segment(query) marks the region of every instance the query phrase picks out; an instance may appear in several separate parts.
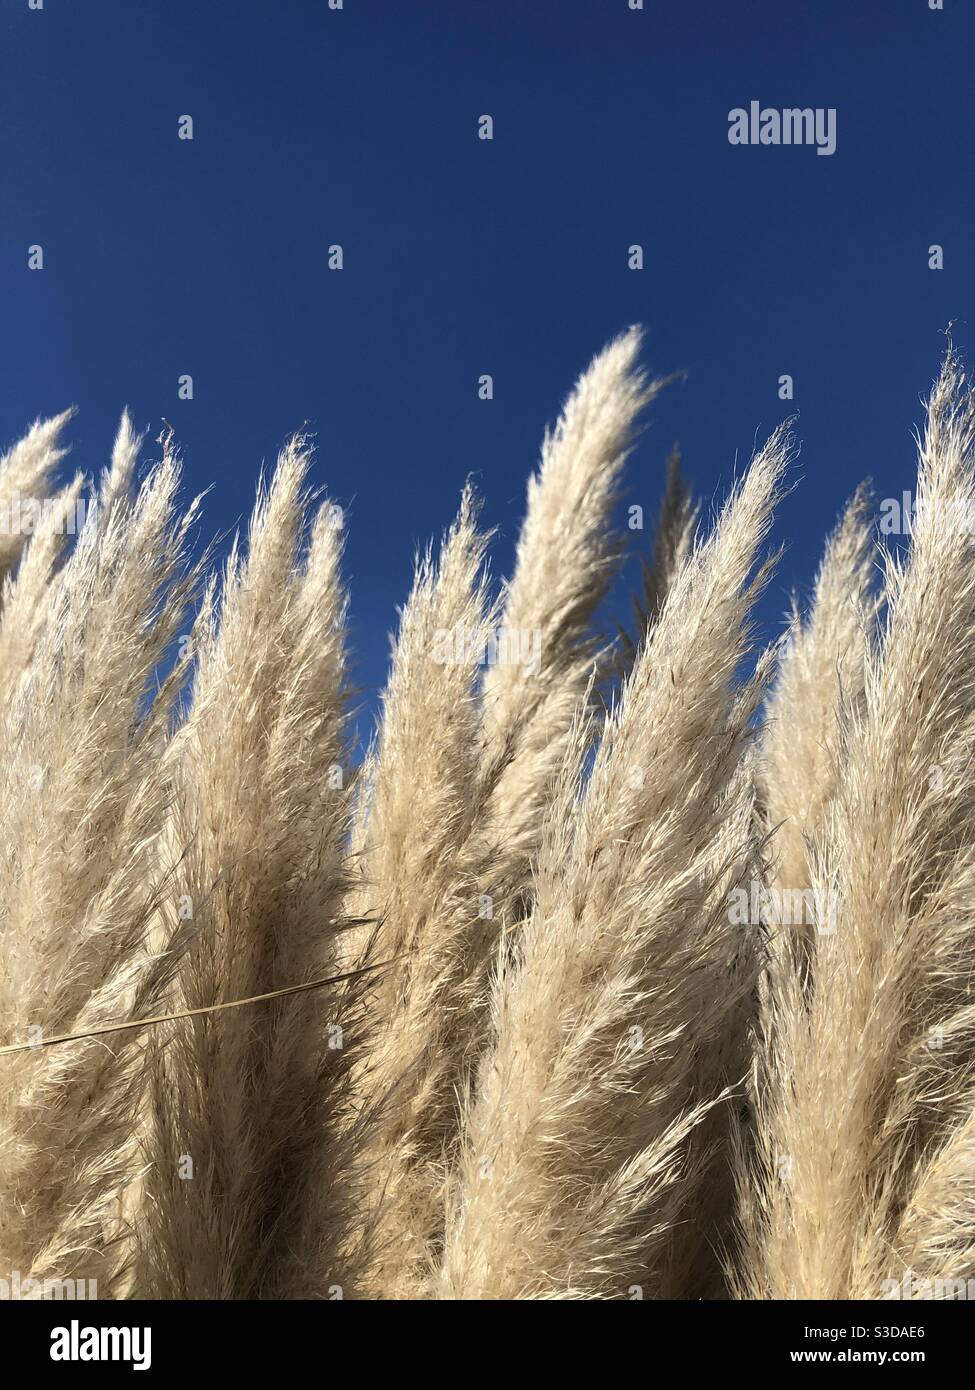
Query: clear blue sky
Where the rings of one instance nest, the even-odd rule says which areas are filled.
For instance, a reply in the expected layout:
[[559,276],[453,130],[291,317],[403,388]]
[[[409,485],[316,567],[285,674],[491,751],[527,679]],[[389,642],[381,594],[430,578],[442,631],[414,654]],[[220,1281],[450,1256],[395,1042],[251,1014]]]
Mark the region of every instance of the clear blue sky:
[[[214,484],[206,526],[220,531],[248,513],[258,472],[290,430],[307,422],[320,440],[315,479],[349,508],[348,559],[360,680],[368,691],[383,682],[389,632],[409,585],[414,547],[448,523],[466,474],[478,477],[488,523],[501,527],[494,567],[506,570],[541,432],[579,369],[605,340],[631,321],[647,325],[650,366],[689,372],[660,402],[630,468],[630,500],[657,507],[666,447],[678,438],[697,489],[710,502],[772,425],[796,408],[803,445],[796,490],[781,508],[776,536],[790,547],[763,612],[771,620],[812,577],[826,531],[857,481],[871,474],[880,498],[911,486],[919,398],[935,373],[949,319],[961,349],[972,356],[975,18],[970,0],[947,0],[939,13],[922,0],[651,0],[642,13],[614,0],[349,0],[336,12],[320,0],[49,0],[0,0],[0,291],[3,313],[0,438],[6,445],[32,417],[77,403],[72,465],[101,467],[123,403],[154,438],[163,416],[177,428],[190,490]],[[765,106],[837,108],[837,153],[823,158],[810,148],[730,146],[727,113],[756,99]],[[777,399],[780,374],[795,377],[794,407]],[[495,400],[477,400],[477,376],[494,375]],[[627,269],[627,246],[646,247],[646,269]],[[475,139],[480,114],[494,116],[494,141]],[[28,245],[44,246],[44,271],[27,269]],[[345,269],[328,271],[329,244],[344,246]],[[180,374],[193,374],[194,400],[176,398]],[[928,269],[930,244],[944,245],[945,269]],[[194,117],[193,142],[176,138],[181,114]]]

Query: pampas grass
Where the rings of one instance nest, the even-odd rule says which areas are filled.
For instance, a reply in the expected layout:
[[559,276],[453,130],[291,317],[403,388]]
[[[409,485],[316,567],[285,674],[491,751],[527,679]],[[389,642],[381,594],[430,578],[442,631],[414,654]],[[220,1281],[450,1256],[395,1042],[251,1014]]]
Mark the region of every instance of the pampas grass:
[[641,414],[667,382],[662,379],[649,382],[637,363],[643,335],[633,327],[603,349],[580,378],[555,427],[543,440],[539,468],[529,481],[526,515],[518,542],[514,574],[504,587],[503,630],[539,647],[542,663],[537,671],[524,662],[500,662],[487,668],[483,684],[484,724],[489,755],[508,749],[508,757],[492,799],[494,810],[505,827],[502,850],[507,879],[519,890],[527,887],[532,856],[538,849],[550,785],[568,749],[569,735],[580,701],[587,692],[596,646],[591,621],[621,562],[622,545],[612,525],[612,509],[620,490],[625,462]]
[[[122,1016],[151,1012],[162,996],[181,932],[168,934],[150,955],[146,932],[164,882],[154,851],[164,828],[169,727],[180,674],[153,690],[156,671],[181,622],[196,576],[185,558],[195,506],[181,517],[174,508],[179,469],[169,450],[135,495],[119,492],[110,508],[92,511],[63,570],[32,573],[31,584],[47,579],[44,622],[3,713],[1,730],[4,821],[0,858],[0,1005],[9,1041],[41,1043],[47,1035],[84,1031]],[[107,1040],[84,1040],[5,1056],[0,1091],[0,1265],[29,1275],[95,1278],[107,1295],[117,1278],[124,1255],[116,1227],[117,1203],[137,1168],[136,1110],[140,1096],[139,1033],[126,1031]]]
[[[638,422],[662,385],[640,369],[641,333],[631,328],[591,361],[544,440],[510,579],[496,584],[472,487],[439,545],[419,555],[373,739],[361,761],[351,743],[349,641],[341,511],[310,489],[311,443],[289,439],[221,573],[198,539],[200,500],[182,504],[173,438],[139,480],[142,441],[124,415],[102,480],[57,479],[70,412],[38,423],[0,459],[0,1274],[95,1280],[101,1296],[178,1299],[803,1299],[965,1295],[975,1270],[972,892],[975,884],[975,685],[969,656],[975,635],[975,404],[960,364],[950,350],[926,407],[913,529],[903,552],[877,546],[866,489],[856,492],[827,547],[806,613],[797,601],[782,642],[758,648],[752,608],[775,566],[768,535],[796,451],[787,425],[774,432],[706,526],[672,454],[631,631],[603,637],[603,604],[625,558],[613,520]],[[35,526],[14,524],[24,499],[39,507]]]
[[[303,554],[308,451],[297,438],[282,452],[272,482],[258,497],[245,558],[233,548],[217,606],[208,602],[193,639],[196,650],[192,700],[172,744],[171,790],[163,845],[171,892],[160,906],[160,930],[171,935],[188,918],[194,936],[180,963],[174,994],[175,1007],[191,1009],[299,984],[336,970],[345,878],[342,853],[349,826],[349,791],[345,739],[344,595],[339,570],[341,546],[328,503],[321,504]],[[310,1156],[329,1142],[344,1100],[349,1055],[342,1034],[352,1023],[349,1000],[341,988],[269,1002],[258,1011],[228,1010],[175,1024],[152,1066],[153,1118],[148,1138],[145,1215],[139,1231],[138,1287],[159,1297],[258,1297],[284,1293],[314,1277],[332,1282],[343,1203],[341,1155],[322,1166]],[[329,1203],[331,1218],[323,1233],[312,1206]]]
[[952,1254],[966,1278],[970,1231],[963,1200],[955,1214],[938,1187],[965,1151],[973,1106],[970,992],[973,962],[969,919],[972,866],[973,679],[969,650],[975,619],[973,397],[951,353],[928,402],[927,428],[920,442],[916,512],[907,555],[885,555],[884,622],[875,644],[864,634],[860,551],[855,514],[848,516],[826,562],[846,592],[847,616],[824,621],[814,638],[832,647],[837,668],[853,666],[852,689],[832,682],[831,705],[819,722],[830,770],[815,782],[815,828],[807,839],[806,873],[824,913],[818,921],[809,981],[777,941],[770,948],[760,1051],[756,1170],[741,1173],[749,1254],[743,1266],[744,1292],[754,1298],[876,1298],[890,1278],[899,1282],[908,1269],[923,1278],[952,1275]]
[[379,919],[363,959],[377,951],[392,959],[374,993],[375,1026],[359,1063],[360,1092],[378,1112],[376,1139],[369,1152],[369,1214],[377,1224],[372,1290],[406,1297],[414,1290],[428,1245],[437,1233],[443,1151],[451,1142],[454,1096],[472,1040],[485,964],[497,936],[497,924],[478,911],[490,868],[480,837],[493,781],[490,769],[482,770],[483,736],[478,698],[479,658],[497,615],[488,598],[483,563],[487,537],[477,531],[475,502],[468,488],[434,569],[429,553],[419,561],[413,591],[402,617],[389,686],[384,696],[381,740],[369,773],[371,805],[361,866],[367,885],[359,896]]
[[[591,773],[582,787],[589,734],[584,715],[575,726],[535,878],[534,905],[512,958],[502,957],[492,1009],[496,1040],[466,1106],[465,1145],[455,1178],[439,1295],[458,1298],[623,1297],[634,1284],[655,1295],[665,1279],[661,1246],[693,1200],[695,1168],[685,1162],[688,1139],[719,1094],[700,1095],[694,1081],[696,1049],[718,1034],[736,996],[728,981],[739,945],[722,903],[714,894],[724,799],[762,686],[762,675],[734,694],[730,684],[747,648],[747,609],[766,573],[747,583],[766,530],[789,446],[778,434],[761,453],[719,520],[712,538],[689,556],[608,722]],[[723,847],[724,857],[748,859],[748,840]]]

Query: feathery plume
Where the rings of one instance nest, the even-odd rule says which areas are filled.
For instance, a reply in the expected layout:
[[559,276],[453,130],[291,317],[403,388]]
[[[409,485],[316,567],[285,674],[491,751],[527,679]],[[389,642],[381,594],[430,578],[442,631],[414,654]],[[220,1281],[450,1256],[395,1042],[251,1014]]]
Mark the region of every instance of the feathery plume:
[[[852,498],[826,550],[815,585],[809,619],[803,623],[794,604],[791,633],[781,652],[776,684],[768,703],[761,761],[762,797],[768,828],[774,830],[775,886],[779,892],[802,891],[811,883],[809,861],[813,858],[828,804],[835,789],[848,713],[862,703],[867,657],[877,617],[877,602],[873,592],[874,549],[870,525],[871,493],[862,485]],[[800,929],[793,943],[801,949],[813,949],[816,928]]]
[[[191,706],[173,744],[171,811],[166,829],[170,892],[159,908],[166,931],[190,915],[194,938],[179,967],[176,1007],[191,1009],[284,988],[333,973],[346,881],[341,854],[348,831],[348,772],[345,762],[345,601],[339,576],[340,540],[327,505],[318,512],[306,561],[301,563],[308,449],[297,437],[282,451],[271,486],[259,493],[245,558],[232,548],[217,616],[211,592],[194,638],[196,666]],[[350,1156],[337,1154],[332,1139],[345,1103],[348,1069],[345,1031],[355,1035],[351,995],[339,986],[273,1001],[255,1010],[229,1010],[175,1023],[152,1068],[153,1120],[146,1140],[148,1162],[135,1287],[144,1296],[177,1298],[280,1297],[347,1281],[337,1263],[345,1216],[341,1173]]]
[[649,382],[637,365],[643,332],[635,326],[608,344],[580,377],[553,431],[544,435],[539,470],[529,479],[527,509],[518,544],[514,574],[505,590],[501,629],[538,653],[538,662],[513,661],[494,664],[485,673],[484,696],[487,757],[507,757],[493,800],[493,812],[504,827],[503,872],[515,894],[528,886],[530,858],[536,850],[549,786],[562,761],[578,701],[586,692],[596,654],[590,623],[616,572],[623,550],[610,522],[639,414],[667,383],[663,379]]
[[625,678],[632,666],[639,648],[660,612],[665,598],[692,544],[700,510],[694,503],[692,493],[681,472],[681,457],[678,445],[674,444],[667,458],[665,492],[657,522],[651,559],[641,556],[642,592],[632,598],[636,634],[634,639],[621,629],[619,635],[618,672]]
[[[0,779],[4,812],[0,852],[0,1009],[10,1041],[39,1041],[50,1035],[84,1030],[150,1010],[163,994],[171,961],[165,946],[155,959],[147,953],[147,926],[160,885],[153,855],[165,810],[164,753],[176,679],[152,697],[152,677],[174,636],[196,578],[185,556],[195,507],[179,518],[175,511],[178,466],[168,451],[137,492],[103,526],[90,516],[51,596],[30,660],[0,721]],[[137,1166],[134,1138],[139,1093],[136,1032],[5,1056],[0,1063],[0,1266],[37,1277],[76,1275],[96,1280],[104,1297],[116,1286],[123,1258],[117,1219],[119,1201]]]
[[[939,1168],[950,1173],[963,1147],[956,1127],[968,1123],[973,1107],[971,1063],[972,1013],[967,992],[973,966],[969,922],[973,866],[971,765],[975,749],[975,684],[969,655],[975,630],[974,401],[950,350],[929,402],[919,459],[916,515],[907,560],[886,556],[886,614],[875,653],[868,652],[861,710],[852,712],[811,882],[821,911],[812,982],[809,988],[786,950],[770,953],[757,1121],[758,1159],[741,1171],[746,1254],[740,1285],[742,1296],[754,1298],[874,1298],[887,1280],[902,1275],[901,1257],[916,1258],[922,1214],[930,1211]],[[944,1244],[927,1230],[920,1249]]]
[[361,1070],[360,1088],[379,1113],[378,1133],[370,1155],[376,1251],[372,1291],[386,1297],[407,1297],[415,1289],[442,1221],[443,1158],[456,1133],[456,1090],[462,1081],[478,1007],[485,991],[485,970],[500,924],[482,908],[494,880],[486,880],[487,857],[474,832],[483,829],[493,773],[483,760],[482,716],[478,696],[482,660],[498,616],[488,597],[483,562],[488,537],[477,530],[477,508],[469,487],[464,493],[458,517],[443,541],[436,570],[429,552],[418,562],[413,591],[402,616],[389,684],[384,696],[382,730],[372,770],[371,811],[363,863],[366,897],[383,921],[369,949],[394,962],[375,990],[376,1035]]
[[494,1046],[484,1059],[465,1116],[465,1140],[454,1178],[442,1270],[432,1283],[439,1298],[621,1297],[635,1284],[652,1295],[660,1289],[657,1255],[695,1188],[686,1162],[688,1137],[718,1096],[696,1099],[695,1053],[717,1035],[733,1001],[730,985],[742,933],[730,925],[726,903],[716,904],[714,856],[722,825],[720,813],[769,665],[735,694],[731,686],[748,645],[748,610],[768,568],[748,584],[758,548],[765,536],[790,445],[780,430],[757,458],[722,514],[712,538],[686,559],[606,729],[585,792],[581,788],[589,732],[584,711],[576,720],[535,877],[535,905],[521,933],[516,961],[503,959],[494,1000]]
[[58,566],[67,545],[70,528],[77,517],[83,482],[81,475],[76,475],[71,484],[53,497],[50,506],[31,536],[14,573],[8,573],[0,590],[0,703],[9,700],[28,666],[45,623],[52,587],[58,574]]
[[65,426],[75,412],[72,408],[45,420],[37,420],[25,436],[0,458],[0,582],[4,581],[15,567],[30,534],[35,514],[43,502],[50,497],[51,480],[59,462],[68,450],[58,447]]

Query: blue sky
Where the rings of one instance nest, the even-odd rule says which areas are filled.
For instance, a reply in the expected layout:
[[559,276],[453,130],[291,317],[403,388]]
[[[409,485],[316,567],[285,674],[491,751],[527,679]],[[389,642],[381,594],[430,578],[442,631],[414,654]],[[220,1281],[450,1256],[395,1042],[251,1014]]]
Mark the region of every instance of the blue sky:
[[[396,607],[408,592],[414,548],[449,522],[465,477],[473,472],[485,498],[485,521],[500,528],[493,568],[506,571],[543,428],[593,351],[631,321],[646,324],[648,365],[689,374],[660,400],[629,469],[629,501],[656,508],[668,444],[678,438],[696,488],[709,504],[781,416],[797,410],[802,447],[794,491],[781,507],[775,536],[789,547],[762,612],[770,625],[794,586],[807,590],[827,531],[858,480],[872,475],[878,497],[897,496],[913,481],[912,431],[953,319],[955,343],[973,355],[973,10],[962,0],[932,12],[926,0],[722,0],[648,0],[642,13],[617,0],[353,0],[334,12],[325,0],[43,0],[0,0],[0,300],[3,310],[0,440],[7,445],[34,416],[77,403],[71,464],[91,470],[102,466],[123,403],[154,439],[163,417],[176,427],[191,491],[216,484],[205,509],[209,532],[226,529],[248,513],[258,473],[291,430],[306,423],[319,437],[315,479],[348,508],[348,563],[359,680],[367,692],[382,684]],[[729,145],[728,112],[754,100],[767,107],[836,108],[837,150]],[[645,269],[627,269],[627,247],[644,245]],[[477,399],[479,374],[494,376],[494,400]],[[494,141],[476,139],[477,118],[493,116]],[[794,403],[777,398],[781,374],[794,376]],[[29,245],[44,246],[44,270],[27,269]],[[178,377],[193,374],[194,400],[178,400]],[[928,269],[929,245],[944,246],[944,269]],[[343,245],[344,269],[327,269],[331,243]],[[193,141],[176,138],[182,114],[194,118]]]

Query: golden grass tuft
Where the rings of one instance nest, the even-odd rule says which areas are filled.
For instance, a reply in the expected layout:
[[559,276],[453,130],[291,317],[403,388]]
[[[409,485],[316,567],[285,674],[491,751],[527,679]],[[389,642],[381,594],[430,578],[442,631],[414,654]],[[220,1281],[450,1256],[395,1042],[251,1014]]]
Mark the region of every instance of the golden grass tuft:
[[[867,490],[857,490],[827,547],[806,613],[797,601],[783,641],[758,649],[753,606],[773,570],[769,533],[795,450],[788,425],[774,431],[706,528],[673,455],[630,635],[600,637],[601,607],[625,557],[613,520],[639,419],[660,388],[640,368],[641,333],[631,328],[592,359],[543,442],[510,579],[495,585],[471,486],[439,547],[418,556],[373,740],[361,763],[351,743],[349,638],[341,511],[310,489],[311,444],[287,441],[221,574],[196,537],[200,502],[182,503],[172,435],[140,479],[141,441],[124,413],[103,478],[56,480],[70,412],[39,422],[0,459],[0,1199],[0,1277],[96,1279],[100,1296],[177,1299],[872,1299],[894,1285],[962,1298],[975,1274],[975,961],[970,924],[975,883],[975,398],[951,350],[926,405],[913,529],[902,552],[877,545]],[[25,498],[39,507],[36,526],[14,524]]]

